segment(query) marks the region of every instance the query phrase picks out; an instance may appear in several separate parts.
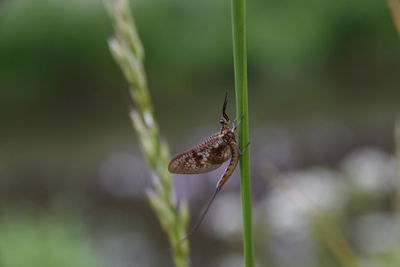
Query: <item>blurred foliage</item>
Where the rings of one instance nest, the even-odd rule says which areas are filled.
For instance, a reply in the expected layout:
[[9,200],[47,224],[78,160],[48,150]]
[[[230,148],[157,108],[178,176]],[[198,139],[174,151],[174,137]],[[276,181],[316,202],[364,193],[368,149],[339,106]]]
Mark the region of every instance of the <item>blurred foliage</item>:
[[82,226],[78,225],[77,222],[71,222],[71,218],[67,221],[64,219],[49,216],[33,217],[29,217],[25,214],[16,215],[9,212],[3,212],[0,218],[0,266],[9,267],[19,267],[23,266],[38,267],[69,267],[73,266],[78,267],[103,266],[101,257],[94,252],[87,237],[83,232]]
[[392,14],[394,23],[396,27],[399,37],[400,35],[400,2],[395,0],[387,0],[388,4]]
[[[307,0],[302,2],[257,0],[249,2],[248,13],[248,42],[250,77],[250,88],[255,88],[259,95],[266,95],[267,111],[283,112],[282,105],[293,105],[297,111],[306,112],[333,106],[340,102],[355,112],[360,103],[391,101],[392,97],[385,97],[384,92],[398,95],[394,89],[395,70],[399,68],[400,53],[394,27],[385,1],[338,1],[328,4],[323,1]],[[48,116],[94,110],[101,111],[111,93],[110,88],[122,87],[123,81],[110,57],[105,41],[111,32],[111,26],[99,0],[75,1],[36,0],[28,1],[16,0],[3,2],[0,7],[0,84],[2,95],[0,102],[1,114],[6,118],[26,112]],[[147,67],[151,86],[156,89],[157,98],[164,97],[166,101],[177,94],[206,94],[217,88],[232,87],[232,59],[229,11],[225,2],[208,0],[199,2],[174,0],[164,1],[149,1],[137,0],[135,4],[135,13],[147,55]],[[378,87],[381,96],[373,99]],[[15,111],[6,116],[4,111]],[[361,101],[359,94],[367,95]]]

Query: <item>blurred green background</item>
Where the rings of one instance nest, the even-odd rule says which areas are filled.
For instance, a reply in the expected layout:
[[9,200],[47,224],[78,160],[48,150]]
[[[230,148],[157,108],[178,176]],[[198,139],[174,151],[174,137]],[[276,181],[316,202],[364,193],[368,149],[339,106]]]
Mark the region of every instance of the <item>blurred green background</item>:
[[[399,266],[399,225],[396,219],[397,196],[394,124],[399,111],[400,57],[399,41],[385,1],[318,1],[248,0],[248,50],[251,145],[253,172],[257,266],[341,266],[339,261],[327,244],[324,232],[319,231],[312,217],[291,200],[290,193],[271,182],[271,166],[278,169],[291,182],[291,186],[326,213],[334,228],[343,234],[362,266]],[[112,27],[101,0],[7,0],[0,4],[0,267],[27,266],[172,266],[165,237],[145,198],[144,190],[151,185],[127,114],[130,106],[126,83],[108,51],[107,40],[112,35]],[[132,3],[137,24],[146,52],[146,70],[161,130],[175,154],[195,144],[218,129],[219,114],[225,90],[231,95],[230,114],[234,113],[230,3],[226,1],[137,0]],[[193,236],[192,266],[241,266],[239,184],[236,175],[225,188],[199,232]],[[189,198],[194,220],[210,194],[221,170],[207,174],[195,176],[176,176],[177,199]]]

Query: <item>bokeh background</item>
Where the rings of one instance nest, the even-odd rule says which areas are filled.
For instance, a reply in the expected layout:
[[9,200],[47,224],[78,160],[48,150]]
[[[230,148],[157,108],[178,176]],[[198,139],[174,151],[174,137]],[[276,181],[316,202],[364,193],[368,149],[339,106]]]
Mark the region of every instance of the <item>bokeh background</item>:
[[[257,266],[339,266],[343,265],[335,251],[345,251],[349,264],[354,258],[363,266],[400,266],[400,225],[397,220],[398,208],[396,164],[394,125],[400,110],[400,46],[387,4],[383,1],[300,1],[248,0],[248,48],[251,149],[253,181],[255,242]],[[100,0],[7,0],[0,3],[0,267],[93,266],[172,266],[167,240],[143,193],[151,186],[149,175],[128,116],[130,104],[126,84],[107,47],[107,40],[112,34],[111,23]],[[234,115],[232,51],[229,1],[137,0],[132,2],[137,25],[146,51],[146,69],[161,131],[174,154],[184,150],[216,131],[224,94],[227,89],[230,95],[229,113]],[[241,213],[238,177],[236,173],[218,197],[200,229],[192,238],[192,266],[242,267],[241,244]],[[194,221],[210,196],[222,169],[207,174],[175,177],[177,199],[188,199]]]

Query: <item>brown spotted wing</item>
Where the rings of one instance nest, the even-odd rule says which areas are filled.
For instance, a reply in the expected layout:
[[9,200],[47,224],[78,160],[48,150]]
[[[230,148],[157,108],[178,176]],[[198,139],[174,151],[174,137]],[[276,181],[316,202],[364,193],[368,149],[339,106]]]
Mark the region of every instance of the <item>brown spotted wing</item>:
[[182,174],[196,174],[208,172],[216,169],[221,166],[221,164],[230,159],[231,155],[229,144],[226,143],[220,135],[221,134],[217,133],[212,135],[200,144],[186,151],[179,154],[173,158],[169,164],[168,169],[171,173]]

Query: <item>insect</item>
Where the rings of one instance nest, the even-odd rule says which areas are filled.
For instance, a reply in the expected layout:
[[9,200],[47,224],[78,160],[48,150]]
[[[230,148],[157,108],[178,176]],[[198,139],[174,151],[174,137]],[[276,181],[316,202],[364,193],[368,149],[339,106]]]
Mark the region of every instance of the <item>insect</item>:
[[217,183],[215,191],[207,205],[202,215],[197,223],[193,227],[184,239],[190,236],[199,226],[205,217],[213,201],[218,193],[231,176],[237,166],[241,153],[236,140],[235,133],[236,127],[235,123],[232,123],[232,127],[229,126],[230,120],[226,112],[227,102],[227,94],[225,94],[225,98],[222,110],[222,115],[219,121],[221,125],[221,130],[206,139],[198,145],[190,149],[175,156],[170,162],[168,166],[169,172],[179,174],[198,174],[208,172],[217,169],[223,163],[230,160],[228,165],[225,171]]

